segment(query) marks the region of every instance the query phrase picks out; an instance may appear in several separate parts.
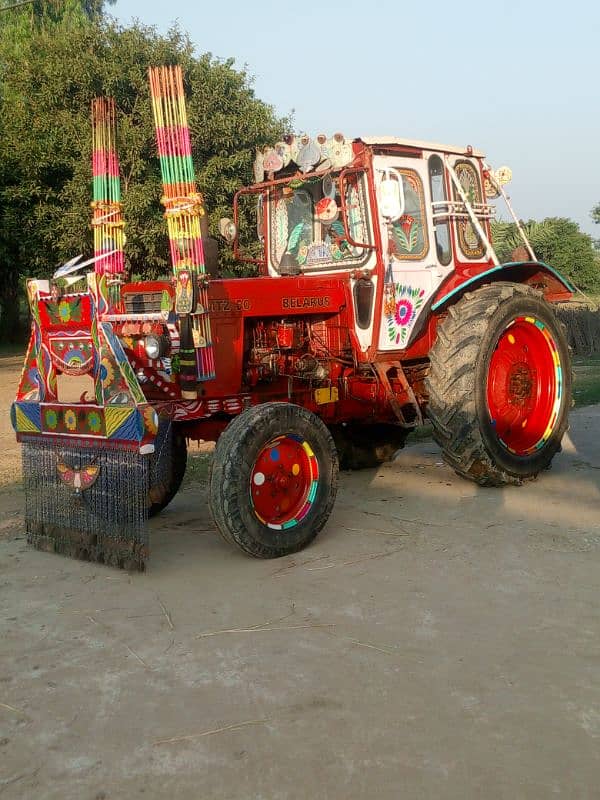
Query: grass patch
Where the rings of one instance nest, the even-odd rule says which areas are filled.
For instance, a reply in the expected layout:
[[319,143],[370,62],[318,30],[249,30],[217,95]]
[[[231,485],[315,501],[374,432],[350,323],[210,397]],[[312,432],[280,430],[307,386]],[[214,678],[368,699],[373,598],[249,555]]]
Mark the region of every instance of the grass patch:
[[573,366],[574,377],[573,392],[575,403],[577,407],[600,403],[600,354],[597,353],[588,357],[578,357],[574,359]]
[[423,426],[419,426],[412,430],[407,437],[405,445],[407,446],[429,441],[433,438],[433,430],[430,422],[426,421]]
[[183,487],[193,484],[207,485],[210,468],[213,456],[213,452],[200,452],[188,451],[188,457],[186,471],[183,482]]

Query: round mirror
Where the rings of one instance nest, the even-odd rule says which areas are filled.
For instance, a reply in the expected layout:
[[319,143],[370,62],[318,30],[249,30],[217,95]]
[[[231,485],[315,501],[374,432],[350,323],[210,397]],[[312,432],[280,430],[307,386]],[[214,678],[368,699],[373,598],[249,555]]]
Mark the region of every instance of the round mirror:
[[229,244],[233,243],[236,237],[237,233],[237,228],[235,224],[231,219],[227,218],[221,218],[219,222],[219,233]]

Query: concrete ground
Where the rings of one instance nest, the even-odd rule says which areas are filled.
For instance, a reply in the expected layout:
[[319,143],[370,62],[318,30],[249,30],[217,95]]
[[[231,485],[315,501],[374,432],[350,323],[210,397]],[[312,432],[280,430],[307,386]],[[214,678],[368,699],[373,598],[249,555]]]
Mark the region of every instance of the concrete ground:
[[[147,574],[131,574],[30,549],[24,540],[17,450],[5,416],[0,423],[4,487],[0,491],[0,797],[89,800],[152,798],[254,800],[352,800],[360,798],[507,799],[600,797],[600,406],[573,411],[571,431],[552,469],[524,488],[481,489],[462,480],[441,463],[438,448],[430,442],[405,449],[392,465],[358,474],[344,474],[332,519],[315,543],[299,555],[269,562],[253,560],[232,549],[214,532],[202,486],[188,486],[151,526],[152,556]],[[0,405],[9,407],[17,368],[5,361],[0,378]]]

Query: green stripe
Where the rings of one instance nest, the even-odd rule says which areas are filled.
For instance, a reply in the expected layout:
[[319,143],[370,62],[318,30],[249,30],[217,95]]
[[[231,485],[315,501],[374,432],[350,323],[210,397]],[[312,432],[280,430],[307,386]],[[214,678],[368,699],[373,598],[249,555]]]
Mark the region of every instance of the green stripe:
[[194,182],[195,179],[192,159],[188,156],[174,156],[171,155],[159,157],[163,182],[170,184],[188,182]]

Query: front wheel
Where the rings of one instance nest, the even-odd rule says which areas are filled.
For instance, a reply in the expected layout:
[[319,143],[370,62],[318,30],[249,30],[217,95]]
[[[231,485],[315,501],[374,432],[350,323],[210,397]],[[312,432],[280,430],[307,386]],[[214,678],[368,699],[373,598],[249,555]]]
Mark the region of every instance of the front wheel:
[[548,466],[558,450],[568,423],[568,414],[571,403],[571,369],[569,349],[563,329],[550,307],[537,292],[519,284],[499,283],[486,286],[466,295],[453,307],[438,328],[438,337],[430,353],[431,369],[427,381],[429,396],[428,414],[445,459],[458,473],[483,485],[514,484],[535,476]]
[[287,403],[266,403],[250,408],[234,418],[217,441],[209,484],[209,503],[214,520],[223,537],[252,556],[263,558],[274,558],[296,552],[311,542],[327,522],[335,501],[338,479],[338,457],[331,434],[320,419],[302,407]]
[[148,500],[148,516],[153,517],[160,513],[172,500],[178,492],[185,474],[187,463],[187,447],[185,438],[178,430],[174,430],[171,423],[161,425],[155,441],[155,450],[151,463],[150,486]]

